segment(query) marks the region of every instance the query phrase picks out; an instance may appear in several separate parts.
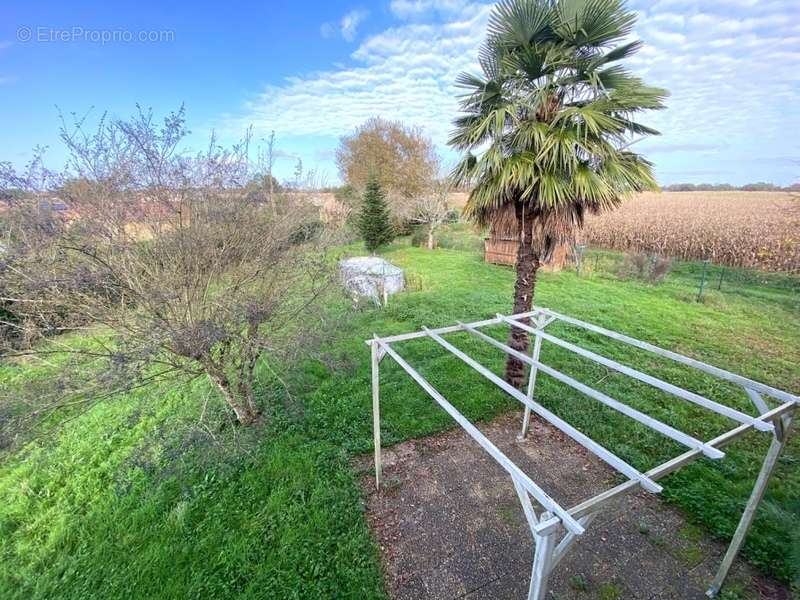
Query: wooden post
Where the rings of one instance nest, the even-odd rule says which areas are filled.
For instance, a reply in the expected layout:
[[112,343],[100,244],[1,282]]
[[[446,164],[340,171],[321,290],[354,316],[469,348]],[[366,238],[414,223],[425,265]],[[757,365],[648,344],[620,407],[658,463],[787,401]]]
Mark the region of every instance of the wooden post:
[[[536,365],[530,365],[530,371],[527,392],[527,397],[530,401],[533,399],[538,369]],[[531,409],[525,406],[521,432],[517,438],[520,441],[526,437],[528,431],[530,419]],[[541,349],[542,341],[541,336],[535,336],[532,354],[532,359],[538,362]],[[539,328],[537,322],[537,329]]]
[[744,542],[748,531],[754,519],[759,504],[762,499],[780,456],[788,440],[796,408],[782,418],[782,427],[776,427],[772,441],[752,492],[722,563],[706,595],[713,599],[718,595],[733,563]]
[[[540,535],[534,532],[535,549],[535,553],[529,590],[528,600],[545,600],[547,592],[549,578],[552,568],[552,560],[553,556],[555,539],[553,534]],[[544,512],[541,517],[543,521],[548,520],[552,515],[548,512]]]
[[379,391],[380,387],[379,378],[379,345],[375,341],[371,346],[372,391],[373,415],[374,458],[375,464],[375,469],[376,489],[380,490],[382,468],[381,467],[381,448],[380,425],[380,410]]

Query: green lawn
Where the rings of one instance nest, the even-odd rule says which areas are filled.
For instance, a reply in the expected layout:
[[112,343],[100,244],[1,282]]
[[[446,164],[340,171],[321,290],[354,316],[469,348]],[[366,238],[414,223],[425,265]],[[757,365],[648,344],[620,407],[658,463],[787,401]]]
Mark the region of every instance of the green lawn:
[[[443,249],[431,252],[398,244],[384,254],[407,271],[410,290],[392,298],[388,309],[351,312],[345,299],[329,310],[343,325],[327,349],[335,367],[314,361],[289,373],[290,384],[304,410],[302,419],[289,415],[259,432],[243,432],[229,426],[222,409],[212,401],[203,427],[196,426],[209,388],[200,381],[187,389],[174,386],[143,390],[105,404],[66,424],[61,433],[5,458],[0,467],[0,598],[88,598],[147,597],[383,598],[379,560],[365,523],[362,501],[350,457],[372,449],[369,351],[363,340],[375,333],[387,335],[508,312],[514,278],[511,269],[484,264],[474,251]],[[540,275],[536,303],[684,353],[784,389],[800,393],[800,317],[794,280],[786,278],[763,293],[746,294],[711,290],[704,303],[694,303],[690,285],[696,265],[680,266],[662,287],[620,280],[599,269],[580,278],[571,272]],[[732,533],[769,440],[753,433],[730,446],[723,462],[702,460],[665,480],[664,498],[683,508],[691,520],[722,538]],[[798,577],[800,566],[800,443],[794,439],[779,467],[744,553],[756,565],[788,582]],[[681,447],[542,376],[538,390],[541,402],[641,469],[682,452]],[[542,358],[560,369],[693,435],[709,438],[731,426],[726,420],[546,345]],[[413,341],[396,347],[471,420],[487,419],[516,405],[432,341]],[[382,364],[383,439],[386,445],[449,428],[454,423],[389,359]],[[553,331],[623,362],[657,373],[660,377],[752,412],[745,395],[725,384],[594,335],[555,324]],[[0,381],[21,386],[52,371],[29,363],[0,365]],[[498,372],[504,356],[487,345],[459,334],[450,340]],[[265,380],[261,393],[278,394],[278,388]]]

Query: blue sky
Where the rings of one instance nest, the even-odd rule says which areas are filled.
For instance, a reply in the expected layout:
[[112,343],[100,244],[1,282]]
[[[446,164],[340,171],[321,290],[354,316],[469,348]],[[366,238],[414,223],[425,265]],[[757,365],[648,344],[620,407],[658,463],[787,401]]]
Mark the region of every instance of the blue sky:
[[[23,165],[34,145],[47,145],[50,164],[59,167],[64,157],[57,137],[59,108],[65,113],[131,115],[137,102],[161,115],[185,103],[192,132],[188,145],[199,149],[214,129],[226,143],[233,141],[251,124],[259,141],[275,129],[280,156],[276,169],[280,179],[290,179],[297,157],[332,184],[339,182],[333,155],[338,139],[372,115],[419,125],[434,139],[447,165],[456,158],[444,145],[457,109],[453,80],[460,70],[477,71],[476,58],[491,4],[463,0],[412,0],[280,2],[81,2],[4,0],[0,8],[0,159]],[[655,162],[660,183],[772,181],[784,185],[800,180],[800,3],[796,0],[633,0],[630,6],[640,14],[636,34],[647,46],[629,65],[649,82],[670,89],[669,108],[644,119],[665,134],[635,146]]]

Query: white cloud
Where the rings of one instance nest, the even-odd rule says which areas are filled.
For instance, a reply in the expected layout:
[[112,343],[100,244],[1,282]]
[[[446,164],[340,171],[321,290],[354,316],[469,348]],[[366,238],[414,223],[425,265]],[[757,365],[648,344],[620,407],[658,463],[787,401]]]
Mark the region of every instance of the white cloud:
[[671,13],[664,13],[653,16],[650,20],[654,23],[662,23],[674,29],[682,29],[685,27],[687,20],[685,16]]
[[800,43],[795,30],[800,20],[800,8],[790,2],[752,3],[742,0],[735,3],[703,3],[702,10],[693,7],[686,15],[686,25],[679,34],[666,28],[663,10],[679,5],[684,0],[663,0],[650,8],[642,11],[636,33],[649,44],[630,62],[637,71],[647,71],[647,81],[670,89],[669,109],[652,117],[672,143],[679,141],[700,143],[729,139],[748,139],[757,131],[757,141],[780,137],[782,129],[798,121],[798,113],[785,102],[800,102],[800,79],[796,67]]
[[351,131],[369,117],[376,116],[422,125],[440,146],[446,142],[457,107],[457,90],[453,83],[460,70],[477,70],[477,49],[483,38],[489,11],[488,7],[471,5],[462,12],[459,19],[448,23],[412,23],[389,29],[366,39],[352,54],[353,65],[332,70],[305,74],[287,79],[283,84],[269,86],[246,104],[242,116],[228,122],[229,128],[239,130],[251,123],[257,131],[277,130],[286,135],[340,136]]
[[367,18],[368,12],[364,10],[352,10],[342,17],[341,29],[342,31],[342,37],[349,42],[351,42],[355,39],[358,28],[362,21]]
[[[645,47],[628,64],[649,83],[669,89],[668,109],[644,118],[665,133],[663,138],[642,143],[642,148],[681,148],[681,152],[657,152],[658,160],[668,160],[671,172],[689,171],[709,156],[701,148],[720,148],[719,154],[793,152],[786,131],[800,131],[800,36],[800,4],[793,0],[710,0],[699,4],[691,0],[632,0],[639,17],[635,35],[645,41]],[[245,104],[241,114],[227,123],[239,130],[251,122],[257,130],[268,131],[274,129],[286,136],[339,137],[372,116],[380,116],[422,126],[440,147],[444,146],[458,110],[455,77],[461,70],[478,71],[477,50],[484,37],[490,5],[464,0],[391,0],[390,9],[400,23],[362,41],[351,55],[349,63],[323,71],[301,74],[266,88]],[[363,16],[345,24],[345,17],[327,33],[354,37]]]
[[358,27],[368,16],[368,12],[364,10],[353,10],[342,17],[340,25],[341,36],[348,41],[354,41]]
[[331,38],[338,32],[344,40],[351,42],[355,40],[360,25],[366,20],[369,15],[369,11],[361,9],[354,9],[346,13],[338,22],[329,22],[323,23],[320,27],[320,32],[323,38]]
[[436,13],[446,15],[455,15],[468,4],[468,0],[392,0],[390,3],[390,11],[397,17],[404,20],[416,19]]
[[649,31],[647,36],[644,40],[645,42],[662,44],[665,45],[676,46],[685,43],[687,38],[683,34],[654,28]]

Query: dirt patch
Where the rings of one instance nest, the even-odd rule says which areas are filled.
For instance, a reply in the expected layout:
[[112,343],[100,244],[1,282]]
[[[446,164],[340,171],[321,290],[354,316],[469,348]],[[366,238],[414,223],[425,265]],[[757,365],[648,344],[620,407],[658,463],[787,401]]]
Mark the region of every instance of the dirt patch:
[[[357,464],[363,471],[362,483],[368,499],[367,513],[370,527],[381,549],[387,592],[396,600],[467,598],[526,599],[533,553],[531,534],[507,473],[467,435],[459,430],[407,442],[384,451],[384,484],[380,492],[375,491],[371,457],[360,457]],[[639,599],[676,600],[704,599],[706,590],[725,551],[725,546],[707,539],[700,530],[688,524],[678,511],[660,502],[656,496],[643,492],[622,497],[615,506],[603,511],[554,571],[550,581],[550,599]],[[518,443],[519,415],[510,415],[481,426],[482,432],[562,505],[571,506],[620,482],[610,468],[554,428],[534,420],[528,439]],[[730,599],[789,600],[789,592],[776,582],[757,574],[741,560],[734,566],[726,586]]]

